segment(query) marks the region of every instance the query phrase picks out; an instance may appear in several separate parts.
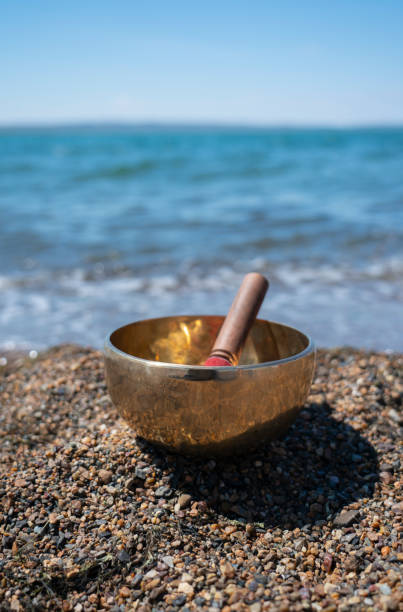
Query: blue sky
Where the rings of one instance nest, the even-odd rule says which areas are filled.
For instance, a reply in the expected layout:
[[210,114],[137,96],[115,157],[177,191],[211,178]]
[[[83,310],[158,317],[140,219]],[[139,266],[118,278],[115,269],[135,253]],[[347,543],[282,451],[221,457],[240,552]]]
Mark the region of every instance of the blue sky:
[[0,26],[0,124],[115,120],[209,122],[263,124],[346,124],[403,123],[403,0],[244,0],[205,0],[201,2],[170,0],[37,0],[30,2],[2,0]]

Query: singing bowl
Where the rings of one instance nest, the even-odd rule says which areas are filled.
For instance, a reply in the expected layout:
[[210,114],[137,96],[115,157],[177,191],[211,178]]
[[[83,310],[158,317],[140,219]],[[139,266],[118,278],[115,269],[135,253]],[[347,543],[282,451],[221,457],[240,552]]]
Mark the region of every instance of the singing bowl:
[[176,316],[138,321],[117,329],[106,339],[104,352],[107,385],[112,400],[118,411],[138,435],[150,442],[179,453],[198,455],[225,455],[242,452],[281,435],[295,419],[309,392],[314,370],[315,352],[312,341],[302,332],[282,324],[263,320],[256,320],[248,336],[239,365],[235,367],[205,367],[201,365],[208,355],[224,319],[220,316]]

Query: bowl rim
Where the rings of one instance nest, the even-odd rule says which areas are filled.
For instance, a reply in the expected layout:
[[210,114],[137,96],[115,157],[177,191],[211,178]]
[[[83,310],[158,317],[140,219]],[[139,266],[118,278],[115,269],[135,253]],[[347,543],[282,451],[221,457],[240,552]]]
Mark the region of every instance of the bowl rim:
[[233,366],[210,366],[187,364],[179,364],[171,362],[156,361],[135,356],[125,352],[114,345],[111,340],[111,336],[116,332],[135,323],[148,322],[166,319],[177,319],[180,317],[190,317],[194,318],[209,317],[225,317],[222,315],[183,315],[177,315],[162,317],[155,317],[133,321],[115,329],[106,336],[104,344],[104,353],[108,349],[124,358],[137,363],[154,367],[187,369],[207,371],[229,371],[258,369],[264,367],[278,366],[301,358],[310,353],[315,352],[315,345],[312,339],[309,335],[294,327],[275,321],[263,319],[256,319],[259,321],[263,321],[276,324],[301,334],[307,339],[308,343],[306,347],[300,352],[285,358],[272,361],[262,362],[255,364],[248,364]]

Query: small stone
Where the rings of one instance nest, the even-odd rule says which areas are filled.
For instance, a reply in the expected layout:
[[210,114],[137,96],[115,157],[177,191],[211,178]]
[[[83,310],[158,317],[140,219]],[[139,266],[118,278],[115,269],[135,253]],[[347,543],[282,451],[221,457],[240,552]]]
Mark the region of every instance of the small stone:
[[338,589],[338,587],[334,584],[330,582],[325,582],[324,585],[324,591],[326,594],[330,594],[336,592]]
[[348,604],[354,606],[359,605],[361,601],[359,597],[357,596],[353,596],[348,599]]
[[403,416],[398,413],[395,409],[390,409],[388,413],[389,417],[395,422],[400,424],[403,420]]
[[155,492],[155,496],[160,498],[163,497],[167,497],[171,492],[171,490],[169,486],[161,486],[157,488]]
[[174,539],[176,540],[172,541],[172,547],[175,548],[179,548],[181,546],[182,542],[180,539]]
[[[228,599],[228,603],[231,607],[234,603],[235,604],[240,600],[242,596],[240,590],[238,589],[234,589],[236,590],[233,590]],[[238,610],[240,609],[239,607]]]
[[327,553],[325,553],[323,560],[323,568],[326,573],[330,573],[332,569],[333,563],[333,558],[331,554]]
[[180,579],[181,579],[181,582],[186,582],[190,584],[193,582],[193,576],[186,572],[184,573],[183,573]]
[[27,481],[24,479],[18,478],[14,481],[14,485],[17,487],[21,487],[22,488],[27,486]]
[[197,507],[197,504],[193,504],[191,510],[189,511],[189,515],[193,517],[197,517],[199,515],[199,511]]
[[248,537],[254,537],[256,534],[256,529],[254,525],[250,523],[248,523],[245,528],[246,533]]
[[98,477],[103,484],[107,484],[110,483],[113,477],[113,473],[111,471],[103,469],[100,469],[98,473]]
[[403,514],[403,501],[400,502],[395,504],[391,507],[392,512],[395,514]]
[[158,573],[156,569],[151,569],[144,575],[144,579],[147,580],[153,579],[154,578],[158,576]]
[[53,525],[59,522],[59,519],[57,514],[55,513],[50,513],[48,517],[49,522],[52,526]]
[[133,579],[129,580],[129,582],[132,587],[132,588],[136,588],[141,582],[143,578],[143,574],[139,573],[137,573],[134,577]]
[[173,568],[174,566],[173,557],[168,555],[163,557],[162,556],[162,560],[168,567]]
[[177,506],[180,511],[188,506],[189,506],[192,498],[191,495],[187,494],[181,494],[178,499],[176,504],[176,508]]
[[358,510],[348,510],[350,511],[345,511],[336,516],[334,520],[334,525],[341,527],[345,527],[349,526],[357,520],[360,514]]
[[147,477],[148,471],[149,470],[138,467],[136,467],[135,470],[135,476],[140,479],[144,481]]
[[162,586],[154,588],[150,593],[149,596],[150,601],[157,601],[165,591],[165,587],[163,584]]
[[233,566],[228,562],[227,562],[220,564],[220,571],[222,575],[226,578],[233,578],[235,575],[235,570]]
[[399,608],[399,604],[393,596],[388,596],[382,595],[380,599],[381,605],[381,609],[386,612],[397,611]]
[[158,577],[154,577],[145,587],[145,590],[150,591],[159,586],[161,581],[162,580]]
[[246,583],[247,589],[253,592],[256,592],[258,588],[259,585],[258,584],[255,580],[252,579]]
[[194,589],[192,585],[187,582],[182,582],[178,584],[178,589],[177,589],[179,593],[183,593],[187,595],[193,595],[194,591]]
[[126,586],[124,586],[120,588],[119,593],[121,597],[126,598],[130,597],[131,593],[131,589]]
[[349,533],[342,537],[343,541],[344,542],[349,543],[353,541],[357,536],[355,532],[351,533]]
[[302,587],[304,588],[299,589],[299,593],[302,599],[309,599],[310,597],[310,591],[308,588]]
[[393,475],[389,472],[383,471],[385,472],[380,472],[379,476],[383,483],[384,482],[385,484],[389,484],[391,483],[393,479]]
[[76,577],[79,572],[79,568],[77,567],[73,567],[67,571],[66,574],[67,579],[71,579],[75,577]]
[[130,560],[130,556],[127,552],[127,551],[123,549],[124,550],[119,550],[116,556],[117,556],[118,560],[122,562],[123,563],[128,563]]
[[354,556],[350,556],[345,560],[344,565],[345,569],[350,572],[356,570],[358,566],[358,562],[356,558]]
[[172,602],[172,605],[180,607],[185,603],[187,599],[186,595],[179,595],[179,596],[175,598]]

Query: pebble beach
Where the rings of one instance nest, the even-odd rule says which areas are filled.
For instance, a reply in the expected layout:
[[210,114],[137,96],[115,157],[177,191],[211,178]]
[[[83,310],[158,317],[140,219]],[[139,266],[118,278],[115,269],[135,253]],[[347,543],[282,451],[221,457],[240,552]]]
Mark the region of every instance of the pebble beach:
[[28,359],[19,356],[0,367],[0,610],[37,610],[101,610],[151,612],[155,610],[292,611],[403,610],[402,571],[403,494],[401,468],[403,371],[403,356],[345,348],[319,351],[314,382],[307,402],[297,420],[284,437],[242,457],[226,459],[192,459],[169,454],[137,439],[112,406],[105,385],[102,354],[95,350],[65,344]]

